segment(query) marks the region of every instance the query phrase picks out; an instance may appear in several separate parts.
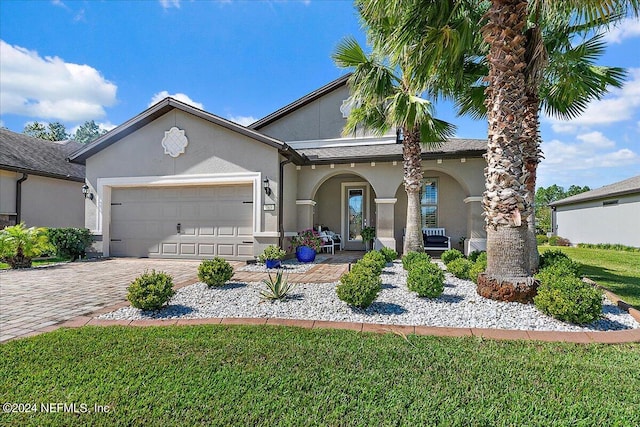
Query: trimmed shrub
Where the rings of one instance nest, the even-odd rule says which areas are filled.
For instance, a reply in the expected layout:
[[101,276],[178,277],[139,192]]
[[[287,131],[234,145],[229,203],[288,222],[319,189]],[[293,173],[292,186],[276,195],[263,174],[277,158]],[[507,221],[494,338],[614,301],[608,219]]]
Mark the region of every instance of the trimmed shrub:
[[593,322],[599,318],[602,312],[602,295],[600,291],[575,277],[567,276],[557,275],[549,275],[541,279],[541,283],[538,289],[536,297],[534,297],[534,304],[539,310],[546,314],[563,321],[579,324],[583,324]]
[[380,263],[375,260],[371,259],[367,259],[363,258],[356,263],[351,267],[351,271],[360,271],[364,270],[372,273],[377,276],[378,276],[382,273],[383,267]]
[[343,301],[350,305],[361,308],[365,308],[371,305],[377,296],[381,289],[381,280],[379,276],[368,270],[364,269],[353,270],[343,275],[340,279],[340,283],[336,288],[337,296]]
[[552,265],[556,263],[560,260],[570,260],[569,256],[557,248],[556,250],[550,250],[545,252],[540,255],[539,260],[539,269],[543,269]]
[[468,258],[470,261],[475,263],[479,257],[483,254],[484,254],[486,260],[486,252],[484,251],[474,251],[469,254]]
[[171,276],[163,272],[156,272],[154,269],[151,273],[147,272],[138,277],[129,285],[127,298],[133,307],[145,310],[156,310],[161,308],[175,293],[173,289],[173,280]]
[[463,279],[469,279],[469,271],[474,263],[473,263],[467,259],[463,258],[458,258],[453,260],[447,264],[447,270],[452,274],[458,278]]
[[287,253],[277,245],[268,245],[264,250],[258,258],[259,262],[263,263],[267,260],[282,260]]
[[568,239],[557,236],[554,235],[549,238],[548,242],[550,246],[570,246],[570,242]]
[[89,230],[85,228],[48,228],[49,241],[55,246],[56,255],[60,257],[66,257],[74,259],[74,260],[86,254],[86,249],[91,244],[92,236]]
[[390,248],[386,247],[384,247],[380,249],[380,251],[385,257],[387,263],[393,262],[394,260],[398,258],[398,253],[394,250]]
[[579,278],[579,265],[573,261],[567,258],[568,259],[559,258],[555,263],[540,270],[541,271],[534,276],[541,282],[547,282],[553,280],[554,277],[568,277]]
[[640,252],[640,247],[627,246],[620,244],[608,244],[610,243],[603,244],[597,244],[579,243],[577,246],[581,248],[598,249],[602,249],[618,251],[635,252]]
[[233,267],[225,260],[219,257],[215,257],[215,259],[202,261],[198,268],[198,279],[210,286],[222,286],[233,277]]
[[369,251],[371,252],[367,252],[363,257],[362,260],[370,260],[375,262],[379,264],[383,269],[386,265],[387,261],[386,262],[386,257],[379,251]]
[[421,252],[411,251],[402,257],[402,262],[404,270],[410,271],[412,266],[416,262],[426,262],[431,263],[431,258],[426,252]]
[[454,260],[459,258],[463,258],[464,257],[461,251],[460,251],[456,249],[450,249],[448,250],[443,252],[441,256],[441,259],[444,264],[448,266],[449,263]]
[[444,290],[444,273],[437,265],[430,262],[423,262],[422,261],[414,264],[409,272],[407,279],[408,290],[417,292],[419,296],[433,298],[440,296]]
[[542,245],[545,244],[549,242],[549,238],[545,235],[536,235],[536,240],[538,245]]
[[487,260],[486,253],[483,253],[483,256],[479,256],[475,263],[470,267],[468,274],[470,280],[477,284],[478,275],[486,270],[487,266]]

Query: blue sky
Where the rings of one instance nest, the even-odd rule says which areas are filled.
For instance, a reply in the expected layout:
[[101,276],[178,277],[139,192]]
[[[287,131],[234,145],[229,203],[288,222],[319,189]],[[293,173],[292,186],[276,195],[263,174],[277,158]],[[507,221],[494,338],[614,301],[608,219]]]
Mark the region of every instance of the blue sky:
[[[364,44],[364,34],[351,2],[322,0],[298,1],[196,1],[174,0],[118,1],[7,1],[0,2],[0,119],[2,125],[19,133],[29,121],[62,121],[70,131],[86,120],[94,120],[109,129],[133,117],[164,96],[170,95],[223,117],[245,124],[262,117],[338,77],[345,72],[334,65],[329,56],[343,36],[353,35]],[[583,116],[570,122],[559,122],[543,116],[541,128],[545,158],[539,169],[539,185],[588,185],[595,188],[640,174],[640,21],[628,19],[607,35],[610,44],[601,64],[628,67],[629,75],[625,88],[613,90],[604,100],[592,103]],[[486,138],[486,122],[456,117],[450,105],[443,103],[437,106],[437,116],[457,125],[459,137]]]

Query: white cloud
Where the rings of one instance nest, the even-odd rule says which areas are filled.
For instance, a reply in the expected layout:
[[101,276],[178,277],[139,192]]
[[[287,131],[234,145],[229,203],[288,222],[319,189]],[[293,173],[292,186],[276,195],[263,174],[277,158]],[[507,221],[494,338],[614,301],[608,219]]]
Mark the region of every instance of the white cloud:
[[4,114],[8,113],[49,120],[80,121],[102,117],[106,115],[104,108],[115,104],[117,86],[104,78],[99,71],[88,65],[69,63],[58,57],[40,57],[38,53],[18,46],[12,46],[0,39],[0,113]]
[[159,1],[161,5],[164,9],[175,8],[180,8],[180,4],[181,0],[159,0]]
[[254,117],[250,116],[229,116],[228,119],[234,122],[244,126],[247,126],[253,123],[258,120]]
[[602,133],[597,131],[593,131],[585,134],[577,135],[576,138],[581,141],[587,146],[598,148],[611,148],[615,146],[615,142],[605,137]]
[[581,128],[586,128],[597,125],[608,125],[633,119],[640,110],[640,68],[632,68],[628,70],[629,72],[629,79],[622,88],[612,88],[609,94],[604,99],[591,102],[583,113],[578,117],[569,121],[560,120],[555,118],[545,117],[545,120],[549,121],[554,131],[560,133],[576,132]]
[[614,27],[605,33],[604,39],[609,43],[619,44],[625,39],[636,37],[640,37],[640,20],[629,17],[621,21]]
[[632,165],[640,164],[640,155],[627,148],[617,149],[614,142],[605,137],[598,131],[576,137],[582,142],[564,142],[557,139],[542,143],[544,158],[539,168],[543,174],[551,176],[572,173],[576,171],[609,168],[620,168]]
[[204,109],[203,104],[195,101],[191,99],[187,94],[181,93],[169,94],[169,92],[165,90],[157,93],[153,96],[148,106],[149,107],[157,103],[165,98],[170,97],[189,105],[193,106],[200,109]]

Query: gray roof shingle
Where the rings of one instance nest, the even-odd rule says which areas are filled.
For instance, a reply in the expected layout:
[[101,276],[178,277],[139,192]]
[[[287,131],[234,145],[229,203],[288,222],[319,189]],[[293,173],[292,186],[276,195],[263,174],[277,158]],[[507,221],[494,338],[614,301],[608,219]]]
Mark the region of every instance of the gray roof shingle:
[[[385,160],[402,160],[402,144],[387,144],[365,145],[334,147],[310,148],[301,148],[297,149],[298,152],[308,157],[311,163],[337,163],[364,162],[376,160],[380,161]],[[479,157],[486,152],[487,141],[483,139],[471,139],[453,138],[446,141],[442,146],[428,149],[423,146],[422,155],[423,158],[442,158]]]
[[563,199],[550,203],[549,206],[559,206],[588,201],[613,197],[636,193],[640,194],[640,175],[598,188],[593,190]]
[[13,132],[7,129],[0,129],[0,169],[8,170],[56,178],[83,182],[85,177],[85,166],[70,163],[66,160],[69,155],[84,145],[71,141],[52,142]]

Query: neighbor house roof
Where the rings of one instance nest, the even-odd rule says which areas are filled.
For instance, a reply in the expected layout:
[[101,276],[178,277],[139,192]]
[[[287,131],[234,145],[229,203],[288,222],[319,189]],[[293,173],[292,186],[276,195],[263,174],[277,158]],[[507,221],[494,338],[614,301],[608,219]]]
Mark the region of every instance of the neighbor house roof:
[[280,153],[290,158],[296,163],[300,163],[304,161],[296,151],[283,142],[231,121],[225,119],[179,101],[171,97],[167,97],[131,119],[69,156],[70,161],[84,164],[86,159],[136,131],[172,110],[177,109],[258,141],[278,149]]
[[602,187],[560,200],[548,204],[553,207],[567,205],[576,203],[608,198],[632,194],[640,194],[640,175],[625,180],[608,185]]
[[[352,163],[375,161],[383,161],[402,160],[402,144],[377,144],[375,145],[359,145],[349,146],[297,149],[300,153],[307,157],[312,164],[331,163]],[[483,139],[464,139],[454,138],[448,140],[438,147],[428,148],[423,146],[422,153],[422,159],[474,157],[481,157],[486,151],[487,141]]]
[[69,155],[83,146],[83,144],[71,141],[52,142],[13,132],[7,129],[0,129],[0,169],[55,178],[84,182],[86,168],[82,165],[69,163],[66,159]]
[[304,106],[347,84],[348,79],[351,75],[350,72],[310,93],[283,107],[248,126],[251,128],[258,130],[267,125]]

